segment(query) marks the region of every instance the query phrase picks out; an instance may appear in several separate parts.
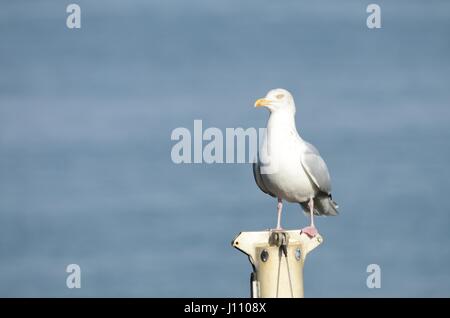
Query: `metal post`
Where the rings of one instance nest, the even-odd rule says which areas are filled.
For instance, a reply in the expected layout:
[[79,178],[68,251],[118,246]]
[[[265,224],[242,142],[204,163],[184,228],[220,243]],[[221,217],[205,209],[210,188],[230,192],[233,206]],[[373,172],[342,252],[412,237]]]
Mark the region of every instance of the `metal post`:
[[254,270],[251,275],[251,294],[252,298],[300,298],[304,297],[303,282],[303,270],[304,264],[307,254],[321,244],[323,240],[322,236],[318,235],[312,239],[304,233],[300,234],[300,230],[266,230],[268,231],[248,232],[241,232],[232,242],[232,246],[247,254]]

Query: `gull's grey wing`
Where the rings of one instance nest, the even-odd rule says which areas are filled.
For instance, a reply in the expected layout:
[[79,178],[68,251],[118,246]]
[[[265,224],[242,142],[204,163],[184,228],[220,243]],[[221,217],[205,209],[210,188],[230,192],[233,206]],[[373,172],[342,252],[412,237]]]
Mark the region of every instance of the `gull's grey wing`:
[[253,173],[255,181],[258,186],[263,192],[272,196],[273,197],[277,197],[269,191],[265,185],[261,176],[259,161],[253,163]]
[[331,181],[327,166],[325,162],[320,155],[317,149],[313,145],[306,143],[307,148],[304,154],[303,154],[301,162],[304,169],[308,175],[314,183],[319,189],[321,191],[327,194],[331,194]]

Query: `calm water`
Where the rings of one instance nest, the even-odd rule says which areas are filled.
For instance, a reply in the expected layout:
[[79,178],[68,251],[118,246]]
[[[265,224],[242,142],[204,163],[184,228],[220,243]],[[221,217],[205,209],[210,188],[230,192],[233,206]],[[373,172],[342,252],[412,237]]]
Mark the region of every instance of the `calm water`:
[[[297,101],[297,122],[301,135],[319,148],[331,171],[335,197],[342,209],[339,217],[318,219],[318,226],[326,242],[308,258],[305,270],[305,288],[307,297],[358,296],[450,296],[450,210],[447,201],[450,184],[450,103],[450,3],[446,1],[377,1],[382,9],[382,30],[369,30],[365,25],[367,2],[305,1],[195,1],[97,1],[77,0],[82,9],[82,30],[70,30],[65,27],[65,3],[58,1],[0,1],[0,296],[247,296],[250,267],[246,258],[230,246],[231,239],[241,230],[258,230],[274,226],[276,202],[256,188],[249,164],[174,165],[170,158],[172,130],[177,127],[193,128],[193,119],[202,119],[204,127],[266,127],[267,113],[252,109],[253,101],[275,86],[291,89]],[[285,207],[284,227],[299,228],[309,222],[296,204]],[[65,267],[72,262],[82,266],[82,289],[67,290]],[[382,289],[371,290],[366,287],[366,267],[373,262],[382,268]]]

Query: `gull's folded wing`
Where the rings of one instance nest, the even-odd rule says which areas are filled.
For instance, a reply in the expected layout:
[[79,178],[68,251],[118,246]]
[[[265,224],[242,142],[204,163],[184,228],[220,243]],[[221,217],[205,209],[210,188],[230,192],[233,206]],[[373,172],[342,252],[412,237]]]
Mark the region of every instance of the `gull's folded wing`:
[[253,165],[253,173],[255,181],[258,186],[263,192],[272,196],[273,197],[277,197],[269,191],[265,185],[261,176],[261,174],[259,162],[254,162]]
[[315,147],[308,143],[307,144],[307,151],[303,154],[301,162],[304,169],[319,190],[327,194],[331,194],[331,181],[329,173],[326,164]]

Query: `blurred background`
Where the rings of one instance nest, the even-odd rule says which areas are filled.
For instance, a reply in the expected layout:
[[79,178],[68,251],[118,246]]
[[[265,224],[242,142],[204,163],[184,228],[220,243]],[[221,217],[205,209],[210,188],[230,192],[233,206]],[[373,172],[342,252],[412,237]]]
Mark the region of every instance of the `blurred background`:
[[[174,164],[171,160],[171,131],[179,126],[193,130],[193,120],[202,118],[204,127],[266,127],[267,112],[253,109],[254,100],[276,86],[291,90],[296,100],[299,134],[319,148],[331,171],[335,199],[340,205],[340,217],[317,219],[317,225],[326,242],[309,256],[305,270],[305,293],[307,297],[450,296],[450,209],[447,201],[450,184],[450,36],[449,1],[375,1],[381,8],[382,28],[370,30],[366,25],[368,1],[302,1],[220,0],[162,1],[76,0],[81,8],[81,30],[66,28],[66,1],[1,1],[0,21],[0,296],[61,297],[81,296],[168,297],[248,297],[250,266],[246,257],[229,245],[233,237],[243,230],[260,230],[276,226],[276,202],[255,186],[250,164]],[[298,229],[309,223],[297,204],[285,204],[284,227]],[[67,289],[65,267],[72,263],[80,264],[82,289]],[[366,267],[373,262],[381,266],[381,289],[366,288]]]

